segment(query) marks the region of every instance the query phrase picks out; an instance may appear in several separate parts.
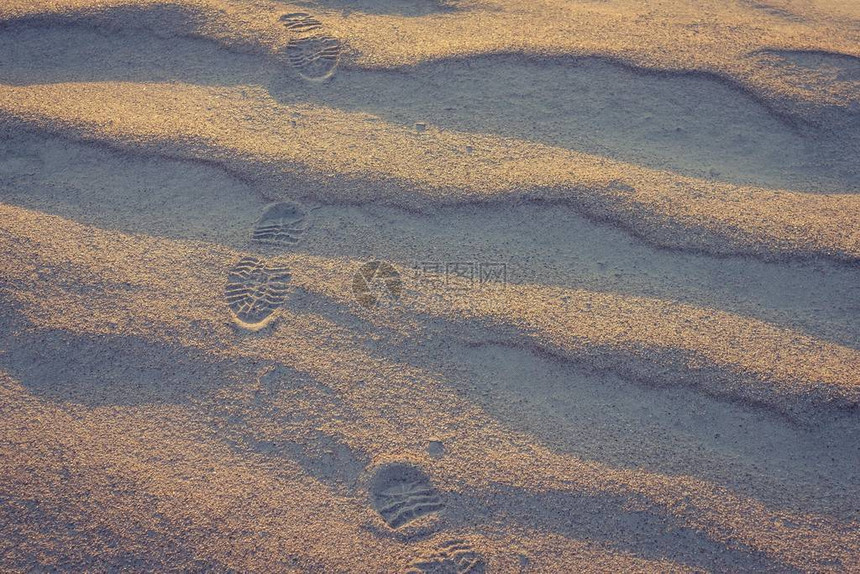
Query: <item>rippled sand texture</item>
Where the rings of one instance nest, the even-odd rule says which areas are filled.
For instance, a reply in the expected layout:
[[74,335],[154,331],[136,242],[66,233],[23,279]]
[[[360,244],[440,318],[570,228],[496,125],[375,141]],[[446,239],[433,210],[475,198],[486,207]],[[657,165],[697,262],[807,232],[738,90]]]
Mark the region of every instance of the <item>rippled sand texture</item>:
[[681,2],[533,0],[4,0],[0,13],[0,571],[415,572],[860,572],[860,4],[838,0],[756,0]]

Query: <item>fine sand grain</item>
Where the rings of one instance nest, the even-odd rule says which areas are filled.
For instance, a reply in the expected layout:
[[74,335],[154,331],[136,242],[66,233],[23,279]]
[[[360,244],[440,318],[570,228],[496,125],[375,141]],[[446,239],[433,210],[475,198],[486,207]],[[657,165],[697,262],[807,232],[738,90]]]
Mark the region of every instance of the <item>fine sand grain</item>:
[[630,0],[4,0],[0,13],[0,570],[19,572],[408,572],[412,573],[723,572],[860,572],[860,4],[839,0],[636,1]]

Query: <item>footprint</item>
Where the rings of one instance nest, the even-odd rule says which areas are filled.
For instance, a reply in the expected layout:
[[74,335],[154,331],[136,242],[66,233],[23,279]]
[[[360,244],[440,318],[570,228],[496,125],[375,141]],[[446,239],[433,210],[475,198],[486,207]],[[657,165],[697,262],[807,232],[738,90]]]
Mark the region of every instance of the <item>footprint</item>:
[[302,77],[311,80],[324,80],[332,75],[339,61],[341,50],[340,42],[334,38],[326,36],[314,36],[310,37],[291,40],[287,46],[287,56],[290,62]]
[[302,235],[308,229],[305,224],[307,213],[303,208],[296,204],[289,202],[281,202],[270,205],[264,210],[251,235],[252,242],[278,246],[291,246],[298,243]]
[[741,3],[757,11],[771,16],[789,21],[801,23],[805,21],[803,17],[793,12],[786,8],[779,5],[779,3],[772,0],[742,0]]
[[238,324],[253,331],[262,328],[274,318],[276,312],[286,300],[291,278],[289,270],[285,267],[269,266],[261,259],[246,255],[230,270],[225,290],[225,298]]
[[322,23],[306,13],[298,12],[283,15],[280,19],[284,24],[286,28],[292,32],[299,33],[307,33],[322,28]]
[[424,517],[441,511],[444,507],[442,499],[426,474],[416,466],[403,463],[393,463],[381,467],[373,477],[370,487],[371,500],[375,509],[390,527],[396,529]]
[[335,38],[319,33],[322,28],[322,23],[306,13],[292,13],[280,17],[287,29],[298,37],[290,38],[286,48],[287,59],[302,77],[309,80],[322,80],[331,76],[338,64],[342,50],[341,43]]
[[407,574],[483,574],[487,568],[483,556],[476,552],[468,541],[461,539],[454,539],[443,542],[436,546],[435,550],[412,563],[407,571]]
[[[819,80],[842,82],[855,82],[860,81],[860,58],[845,54],[823,51],[764,50],[758,53],[765,61],[816,76]],[[802,77],[798,82],[806,82]],[[809,87],[804,83],[802,87]]]

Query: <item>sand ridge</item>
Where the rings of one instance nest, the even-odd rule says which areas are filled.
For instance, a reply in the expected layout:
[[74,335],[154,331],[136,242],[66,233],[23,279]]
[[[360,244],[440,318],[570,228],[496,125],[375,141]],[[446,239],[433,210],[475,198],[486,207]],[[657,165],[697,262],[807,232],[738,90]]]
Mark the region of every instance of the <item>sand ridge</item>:
[[[838,6],[822,10],[816,6],[792,6],[798,12],[796,21],[767,15],[767,2],[700,2],[695,5],[644,6],[636,2],[616,3],[609,7],[597,2],[568,3],[482,0],[455,3],[452,11],[445,10],[415,18],[396,13],[366,13],[344,10],[345,5],[321,3],[311,13],[320,15],[333,35],[348,41],[357,64],[388,67],[410,65],[432,58],[505,52],[585,55],[602,54],[650,68],[708,71],[740,83],[766,98],[786,98],[802,109],[804,101],[841,107],[853,98],[850,84],[817,84],[814,89],[799,89],[790,79],[800,71],[769,66],[748,56],[767,49],[832,53],[857,58],[857,28],[831,24],[828,20]],[[42,3],[16,0],[6,4],[1,14],[6,20],[57,18],[80,18],[109,26],[148,27],[213,38],[237,49],[277,53],[289,40],[278,19],[284,13],[309,11],[306,6],[269,1],[199,0],[178,3],[87,0]],[[854,19],[860,18],[855,7],[845,4]],[[139,17],[151,9],[151,17]]]
[[[168,156],[219,161],[241,173],[250,169],[254,177],[269,175],[276,183],[279,172],[301,169],[336,173],[350,179],[382,181],[377,187],[350,185],[350,196],[311,196],[320,201],[370,201],[380,199],[415,208],[427,200],[445,204],[461,194],[460,202],[503,196],[569,202],[593,217],[614,219],[661,245],[723,253],[752,253],[768,256],[823,254],[853,262],[860,251],[860,208],[854,194],[808,194],[719,186],[679,178],[539,145],[448,132],[423,134],[420,139],[402,128],[369,121],[366,116],[313,108],[285,109],[266,96],[252,108],[246,90],[150,85],[143,92],[128,84],[73,84],[58,86],[2,88],[4,108],[15,117],[41,125],[48,118],[66,134],[102,134],[101,139],[138,147],[142,144]],[[374,153],[366,155],[358,144],[371,138]],[[301,123],[283,118],[291,112],[301,116]],[[319,192],[342,190],[344,186],[324,186]],[[301,140],[302,147],[290,145]],[[390,199],[385,192],[398,194]]]
[[[546,346],[576,355],[579,348],[630,348],[633,355],[644,346],[647,354],[659,354],[659,346],[694,353],[680,368],[695,369],[703,362],[721,366],[726,370],[751,373],[751,385],[769,386],[767,380],[776,385],[775,394],[787,393],[807,397],[815,391],[822,391],[828,402],[842,402],[842,408],[853,408],[857,404],[860,381],[857,377],[858,352],[854,349],[817,340],[786,329],[775,328],[765,323],[727,314],[713,309],[700,309],[661,301],[527,285],[509,286],[502,292],[491,292],[478,299],[452,293],[440,298],[406,286],[412,292],[403,299],[414,312],[453,318],[475,319],[518,326],[526,337],[533,337]],[[344,287],[358,270],[362,262],[339,259],[324,259],[281,255],[278,260],[287,269],[292,269],[291,283],[304,289],[329,297],[341,305],[353,304],[353,293]],[[125,272],[132,278],[140,273],[138,253],[117,259],[97,275],[123,273],[111,280],[133,292],[136,281],[128,281]],[[35,213],[15,208],[6,208],[9,218],[18,224],[8,234],[21,240],[27,237],[27,229],[38,229],[44,226],[31,224]],[[74,247],[57,249],[55,253],[83,252],[88,244],[74,238],[91,236],[97,230],[84,228],[68,237]],[[210,299],[219,292],[205,295],[197,279],[189,285],[170,289]],[[66,268],[86,268],[105,263],[91,256],[88,262],[47,261]],[[37,235],[29,238],[32,253],[41,253],[45,240]],[[185,301],[185,312],[201,318],[201,311],[187,307],[191,301]],[[114,253],[123,242],[121,236],[115,237],[115,245],[105,249]],[[402,318],[401,311],[385,321],[395,323]],[[110,241],[110,235],[103,238],[93,237],[97,242]],[[209,307],[213,311],[221,306],[217,300]],[[157,243],[144,248],[148,252],[155,251]],[[232,256],[240,262],[254,258]],[[744,390],[727,391],[745,396]],[[123,259],[132,267],[119,266]],[[775,407],[775,399],[764,399]],[[146,285],[153,286],[152,280],[146,279]],[[176,262],[177,268],[188,265]]]
[[[343,349],[331,354],[323,352],[328,359],[314,358],[320,354],[314,348],[324,349],[323,341],[340,346],[336,341],[349,340],[349,331],[343,327],[319,317],[304,317],[295,314],[285,317],[277,330],[267,337],[241,340],[236,340],[236,334],[231,334],[229,320],[205,327],[200,323],[207,321],[206,317],[221,306],[216,288],[213,294],[214,282],[221,282],[217,274],[209,279],[189,277],[192,282],[203,280],[198,286],[178,287],[185,282],[177,284],[175,277],[162,287],[173,293],[183,292],[185,298],[159,297],[160,305],[148,295],[130,296],[125,293],[119,298],[110,294],[116,288],[106,284],[105,306],[95,301],[90,293],[85,299],[73,292],[53,291],[47,302],[40,302],[27,293],[28,289],[17,289],[14,296],[28,320],[44,327],[59,327],[76,331],[84,330],[92,332],[110,333],[116,330],[130,334],[136,332],[145,337],[169,337],[178,343],[195,346],[205,343],[199,339],[200,333],[209,333],[208,338],[220,332],[222,337],[234,340],[237,347],[229,347],[222,343],[211,350],[217,353],[248,353],[256,358],[275,357],[282,361],[287,360],[284,354],[285,346],[278,341],[289,341],[288,346],[293,348],[291,356],[306,368],[314,364],[313,371],[324,365],[325,376],[330,377],[339,371],[351,381],[343,388],[353,405],[369,392],[373,395],[380,391],[388,394],[392,390],[367,381],[368,386],[354,387],[356,378],[370,376],[374,373],[385,378],[397,377],[405,384],[397,394],[417,392],[416,382],[407,382],[412,375],[401,366],[389,365],[377,358],[368,357],[363,361],[368,361],[366,370],[356,371],[360,355],[358,350],[348,352]],[[527,480],[526,476],[533,476],[532,468],[536,454],[540,449],[536,446],[527,446],[528,457],[522,459],[523,453],[516,455],[512,452],[510,457],[502,457],[500,453],[500,443],[492,440],[491,445],[496,453],[492,455],[496,460],[492,468],[504,469],[505,476],[514,477],[518,476],[533,488],[559,488],[563,485],[580,484],[589,489],[596,488],[600,491],[607,489],[612,492],[621,487],[622,492],[643,492],[660,506],[670,503],[674,495],[662,492],[673,481],[667,482],[659,477],[646,477],[642,483],[637,477],[638,473],[628,474],[617,471],[607,475],[607,469],[593,470],[587,475],[592,477],[583,483],[581,479],[565,473],[553,480],[548,473],[539,483],[534,483],[534,477]],[[790,563],[801,560],[802,551],[796,547],[797,540],[789,541],[783,537],[788,531],[779,534],[762,531],[755,525],[765,523],[772,524],[776,518],[766,518],[767,510],[762,508],[757,512],[765,514],[756,516],[750,523],[732,509],[734,504],[740,504],[749,511],[750,501],[730,502],[715,514],[704,515],[698,510],[685,517],[709,531],[718,524],[720,529],[731,523],[736,536],[741,536],[745,542]],[[361,439],[365,448],[381,448],[383,452],[399,451],[405,447],[401,441],[420,441],[428,428],[420,422],[410,434],[404,434],[405,429],[401,428],[393,434],[385,433],[382,429],[392,424],[390,417],[395,413],[394,408],[405,408],[414,421],[415,411],[405,403],[398,402],[407,399],[405,395],[393,403],[389,402],[385,419],[379,419],[377,414],[372,424],[376,436],[370,441],[374,447],[369,446],[367,442],[370,437],[365,436]],[[137,277],[136,282],[154,287],[158,284],[155,273],[152,281],[140,266],[135,256],[124,256],[118,249],[119,244],[134,245],[134,242],[124,241],[118,235],[112,234],[116,243],[110,248],[106,243],[103,248],[96,247],[94,253],[111,252],[116,253],[116,264],[109,264],[104,270],[110,274],[120,273],[112,277],[106,276],[110,283],[130,283],[125,277]],[[150,239],[142,238],[146,245],[143,249],[161,261],[165,261],[165,255],[169,253],[178,258],[174,264],[179,268],[190,268],[189,262],[182,265],[181,261],[195,261],[194,267],[202,273],[206,272],[205,253],[209,253],[208,257],[220,257],[209,249],[201,251],[189,260],[178,245],[172,248],[169,243],[157,246]],[[45,254],[77,253],[74,268],[96,270],[96,277],[103,274],[98,268],[105,264],[82,249],[58,249],[54,248],[46,249]],[[66,235],[67,239],[77,243],[98,245],[104,241],[110,241],[110,235],[105,235],[92,229],[88,231],[73,223],[65,223],[76,230]],[[27,224],[27,218],[40,216],[20,210],[10,210],[4,211],[23,228],[37,228]],[[709,486],[699,494],[706,498],[700,502],[710,508],[713,503],[712,496],[727,497],[727,493],[711,493]],[[815,522],[817,530],[822,527],[822,518],[804,518],[793,516],[787,520],[794,524],[807,521]],[[84,317],[84,313],[75,313],[74,309],[86,304],[92,313],[83,324],[74,317]],[[391,440],[400,435],[396,442],[383,446],[378,441],[385,435]],[[50,306],[64,309],[65,319],[57,323],[58,314]],[[18,277],[13,276],[13,282],[28,283],[24,272]],[[62,236],[56,234],[47,243],[56,246]],[[301,344],[301,333],[310,338],[309,347]],[[468,407],[472,412],[467,418],[480,417],[473,407]],[[489,459],[484,459],[483,467],[489,472]],[[181,325],[196,325],[195,330],[191,331]],[[827,537],[840,535],[828,529]],[[849,537],[843,542],[850,547],[853,543]],[[59,221],[53,221],[53,229],[59,229]],[[407,420],[398,416],[395,420],[402,424]],[[43,241],[32,237],[26,243]],[[368,405],[378,404],[378,399],[368,401]],[[487,423],[483,423],[484,434],[489,430]],[[514,470],[523,464],[521,475]],[[463,444],[465,452],[478,447],[476,443],[467,450]],[[586,462],[580,473],[592,465]],[[610,477],[619,475],[620,484]],[[201,289],[205,284],[210,284],[210,289]],[[59,262],[48,260],[52,267]],[[805,536],[812,536],[812,531],[806,531]],[[597,479],[599,486],[589,483]],[[370,413],[374,412],[377,408],[370,406]],[[440,399],[444,404],[452,399]],[[38,253],[40,250],[31,248],[31,252]],[[295,269],[304,267],[293,263]],[[332,329],[331,335],[322,334]],[[714,526],[704,527],[714,521]],[[103,307],[105,315],[99,314]],[[432,411],[438,416],[441,411]],[[311,333],[322,333],[320,337]],[[122,306],[118,309],[114,308],[117,304]],[[656,482],[655,486],[645,486]],[[224,253],[221,258],[228,259]],[[343,335],[334,335],[340,331]],[[462,474],[458,480],[464,480]],[[296,281],[303,281],[296,276]],[[211,303],[203,303],[208,299]],[[812,547],[806,547],[808,552]],[[306,270],[311,266],[305,265]],[[140,317],[141,321],[133,318]],[[351,344],[349,348],[355,349]]]
[[859,460],[860,325],[860,167],[858,11],[840,0],[750,0],[684,3],[523,0],[9,0],[0,9],[0,569],[13,571],[416,572],[850,572],[860,569]]

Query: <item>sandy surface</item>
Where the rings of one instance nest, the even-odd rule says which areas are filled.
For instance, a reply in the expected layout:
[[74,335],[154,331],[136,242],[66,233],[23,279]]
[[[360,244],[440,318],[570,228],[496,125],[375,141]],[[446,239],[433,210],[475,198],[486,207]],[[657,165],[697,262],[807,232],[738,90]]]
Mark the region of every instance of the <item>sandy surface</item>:
[[860,5],[850,0],[759,0],[678,2],[525,0],[3,0],[0,14],[0,570],[90,572],[860,572]]

